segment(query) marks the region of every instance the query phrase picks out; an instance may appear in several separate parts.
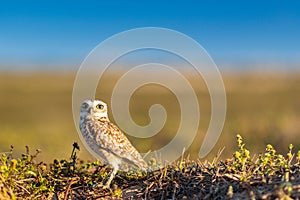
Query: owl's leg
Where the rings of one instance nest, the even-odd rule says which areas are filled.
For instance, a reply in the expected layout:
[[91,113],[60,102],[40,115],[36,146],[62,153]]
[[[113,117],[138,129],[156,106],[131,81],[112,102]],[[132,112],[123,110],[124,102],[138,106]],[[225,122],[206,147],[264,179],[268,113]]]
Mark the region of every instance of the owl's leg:
[[110,172],[110,176],[105,185],[106,188],[109,188],[111,183],[111,182],[116,174],[118,170],[118,167],[114,167],[111,173]]

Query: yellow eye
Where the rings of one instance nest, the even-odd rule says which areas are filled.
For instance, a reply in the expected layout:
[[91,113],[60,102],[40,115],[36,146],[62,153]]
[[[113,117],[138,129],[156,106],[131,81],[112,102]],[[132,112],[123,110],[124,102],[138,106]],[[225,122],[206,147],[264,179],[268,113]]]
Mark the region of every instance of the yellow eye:
[[97,107],[96,108],[101,110],[105,107],[103,106],[105,105],[99,104],[95,106]]

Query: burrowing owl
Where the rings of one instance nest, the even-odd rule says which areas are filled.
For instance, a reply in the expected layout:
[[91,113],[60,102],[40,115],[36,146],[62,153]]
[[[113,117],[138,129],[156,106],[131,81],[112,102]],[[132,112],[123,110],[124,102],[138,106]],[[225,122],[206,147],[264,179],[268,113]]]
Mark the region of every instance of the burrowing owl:
[[97,100],[84,100],[81,106],[80,113],[80,129],[83,136],[90,148],[102,158],[106,164],[111,165],[113,169],[110,176],[107,181],[105,186],[108,187],[122,164],[128,164],[137,166],[143,170],[146,170],[147,166],[146,162],[143,159],[136,149],[132,145],[130,142],[117,126],[110,122],[108,117],[107,110],[107,106],[104,102]]

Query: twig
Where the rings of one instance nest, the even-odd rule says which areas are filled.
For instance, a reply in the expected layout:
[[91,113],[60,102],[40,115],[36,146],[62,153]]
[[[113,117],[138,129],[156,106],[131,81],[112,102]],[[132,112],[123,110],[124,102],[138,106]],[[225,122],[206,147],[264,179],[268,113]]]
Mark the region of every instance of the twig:
[[73,184],[73,178],[68,185],[68,186],[65,193],[64,200],[67,200],[68,194],[72,184]]

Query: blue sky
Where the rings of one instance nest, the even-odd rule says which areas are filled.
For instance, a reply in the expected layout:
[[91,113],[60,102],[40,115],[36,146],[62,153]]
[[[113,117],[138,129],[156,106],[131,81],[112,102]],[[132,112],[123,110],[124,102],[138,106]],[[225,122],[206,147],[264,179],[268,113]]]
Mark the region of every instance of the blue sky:
[[13,1],[0,1],[0,67],[8,67],[25,68],[32,65],[41,66],[67,66],[78,68],[80,64],[88,53],[99,43],[112,35],[129,29],[149,26],[170,28],[181,32],[193,38],[201,44],[218,64],[227,63],[277,63],[281,65],[300,64],[300,4],[295,1],[174,1],[99,1]]

